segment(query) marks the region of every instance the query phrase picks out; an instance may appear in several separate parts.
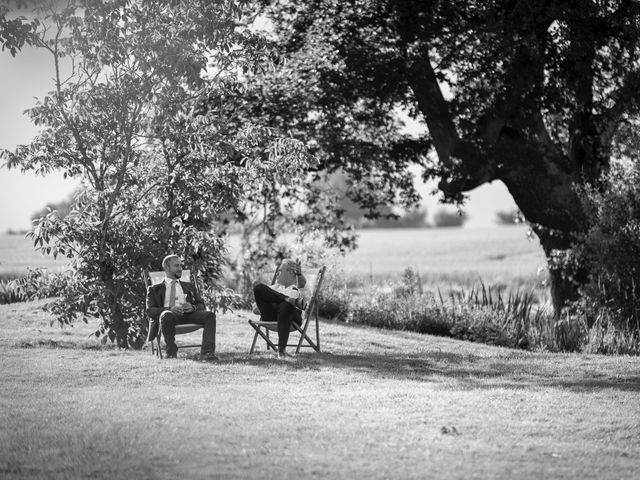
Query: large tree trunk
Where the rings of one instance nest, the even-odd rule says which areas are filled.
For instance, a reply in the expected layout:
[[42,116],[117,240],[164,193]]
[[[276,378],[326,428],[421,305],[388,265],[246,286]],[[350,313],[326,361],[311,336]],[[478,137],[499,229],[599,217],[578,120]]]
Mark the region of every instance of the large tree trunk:
[[[575,187],[594,182],[608,166],[608,155],[591,116],[582,111],[574,117],[574,123],[569,127],[570,136],[568,148],[563,148],[551,139],[540,112],[524,109],[521,93],[528,91],[516,81],[525,74],[515,68],[511,95],[496,102],[483,116],[472,138],[461,138],[440,88],[426,49],[409,65],[408,76],[419,108],[424,116],[442,167],[442,179],[438,187],[449,200],[460,200],[461,194],[488,182],[499,180],[506,185],[524,216],[537,235],[550,265],[550,291],[556,316],[568,302],[578,299],[580,283],[586,281],[587,275],[584,269],[569,278],[564,276],[562,269],[555,268],[551,261],[557,251],[567,251],[580,234],[588,230],[589,222]],[[535,60],[537,53],[531,50],[528,58]]]

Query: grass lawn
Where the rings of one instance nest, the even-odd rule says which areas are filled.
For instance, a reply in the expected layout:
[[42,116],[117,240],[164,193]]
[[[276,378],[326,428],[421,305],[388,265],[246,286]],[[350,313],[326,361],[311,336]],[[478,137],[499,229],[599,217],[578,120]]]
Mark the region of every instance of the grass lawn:
[[305,353],[291,360],[279,361],[263,350],[252,356],[247,355],[252,336],[244,311],[218,318],[218,362],[198,362],[194,350],[180,350],[179,360],[157,360],[148,350],[137,352],[98,346],[88,335],[94,328],[85,325],[64,329],[49,326],[49,316],[38,309],[42,302],[0,305],[0,478],[188,479],[207,478],[495,478],[640,479],[640,358],[530,353],[415,334],[334,323],[322,323],[322,354]]

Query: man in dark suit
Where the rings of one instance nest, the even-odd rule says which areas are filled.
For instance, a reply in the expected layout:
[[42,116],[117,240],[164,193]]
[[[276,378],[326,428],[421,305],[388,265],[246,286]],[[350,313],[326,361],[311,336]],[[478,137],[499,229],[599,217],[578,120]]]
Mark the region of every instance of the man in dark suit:
[[193,284],[179,280],[182,274],[182,261],[177,255],[168,255],[163,260],[162,265],[165,272],[165,278],[163,282],[149,287],[147,291],[146,302],[147,313],[151,320],[149,328],[148,341],[153,341],[161,330],[165,340],[167,358],[177,358],[177,347],[175,341],[175,325],[195,323],[204,325],[202,340],[201,354],[203,358],[210,359],[215,358],[216,317],[214,312],[206,311],[203,301]]

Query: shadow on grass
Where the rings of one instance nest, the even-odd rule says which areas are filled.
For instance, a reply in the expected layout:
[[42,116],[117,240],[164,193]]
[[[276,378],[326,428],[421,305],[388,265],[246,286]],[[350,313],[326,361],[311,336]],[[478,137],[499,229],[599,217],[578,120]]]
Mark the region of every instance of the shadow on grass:
[[[376,378],[436,383],[444,383],[444,388],[459,389],[533,389],[560,388],[576,391],[592,392],[607,389],[640,392],[640,375],[626,375],[618,370],[608,373],[604,364],[596,371],[581,367],[563,357],[526,355],[520,358],[517,351],[507,356],[484,356],[435,350],[409,354],[402,354],[384,344],[369,341],[368,346],[372,346],[383,352],[343,353],[304,353],[294,358],[282,360],[275,358],[272,352],[261,351],[253,355],[234,352],[221,352],[215,364],[244,364],[259,368],[276,368],[317,371],[327,369],[346,370],[363,374]],[[91,350],[115,350],[116,346],[47,339],[17,342],[14,347],[27,349],[34,348]],[[177,361],[200,361],[198,353],[194,350]],[[149,351],[140,351],[140,355],[150,355]]]
[[[290,359],[282,360],[277,359],[271,354],[267,357],[261,355],[234,357],[222,356],[217,363],[243,363],[255,366],[272,368],[274,364],[293,370],[345,369],[370,375],[375,378],[428,382],[441,382],[448,380],[454,380],[446,387],[454,389],[532,389],[559,388],[589,392],[607,389],[613,389],[625,391],[640,391],[640,375],[607,377],[569,369],[562,375],[548,371],[542,366],[534,373],[523,371],[523,365],[508,359],[501,360],[489,359],[471,355],[462,355],[446,352],[434,352],[419,356],[390,354],[336,354],[326,353],[304,354]],[[534,370],[536,366],[529,365],[529,370]]]
[[72,350],[94,350],[98,351],[107,350],[113,350],[117,347],[110,345],[101,345],[93,343],[89,343],[83,344],[73,340],[67,341],[60,341],[52,339],[42,340],[28,341],[21,341],[14,344],[14,348],[25,348],[23,349],[36,348],[65,349]]

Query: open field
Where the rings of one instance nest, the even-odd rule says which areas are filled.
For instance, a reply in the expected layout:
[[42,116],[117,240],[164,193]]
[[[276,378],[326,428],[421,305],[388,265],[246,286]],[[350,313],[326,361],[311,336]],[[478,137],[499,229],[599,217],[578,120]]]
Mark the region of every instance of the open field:
[[39,267],[43,267],[53,272],[62,271],[65,267],[66,263],[66,259],[62,258],[55,260],[52,257],[44,255],[33,249],[33,245],[30,239],[26,239],[23,235],[6,235],[0,235],[0,279],[21,276],[27,272],[27,267],[35,268]]
[[[510,226],[480,229],[443,228],[439,229],[404,229],[364,230],[360,232],[359,248],[345,257],[336,259],[337,266],[342,267],[347,275],[378,279],[399,276],[406,267],[413,267],[426,281],[433,280],[464,277],[474,280],[480,278],[487,281],[509,283],[514,280],[539,278],[538,270],[545,265],[544,255],[536,239],[529,241],[526,236],[527,228],[522,226]],[[26,273],[26,267],[46,267],[57,272],[65,267],[65,259],[54,260],[33,250],[31,242],[21,236],[2,235],[0,239],[0,276]],[[237,243],[232,237],[230,243],[232,253]]]
[[222,316],[218,326],[218,362],[196,362],[193,350],[180,352],[178,361],[160,361],[147,352],[122,351],[101,347],[86,336],[96,327],[83,324],[62,330],[51,326],[39,303],[0,305],[0,464],[1,479],[256,478],[358,478],[640,479],[640,358],[531,353],[415,334],[333,323],[322,323],[323,354],[306,353],[282,362],[263,352],[248,356],[251,334],[244,311]]
[[383,277],[400,273],[405,267],[412,267],[425,277],[447,274],[452,275],[467,274],[471,272],[493,278],[504,277],[523,277],[536,276],[538,269],[545,266],[544,255],[537,239],[530,241],[526,236],[527,228],[522,226],[511,226],[479,229],[463,229],[457,228],[366,230],[361,231],[357,250],[347,255],[342,264],[347,273]]

